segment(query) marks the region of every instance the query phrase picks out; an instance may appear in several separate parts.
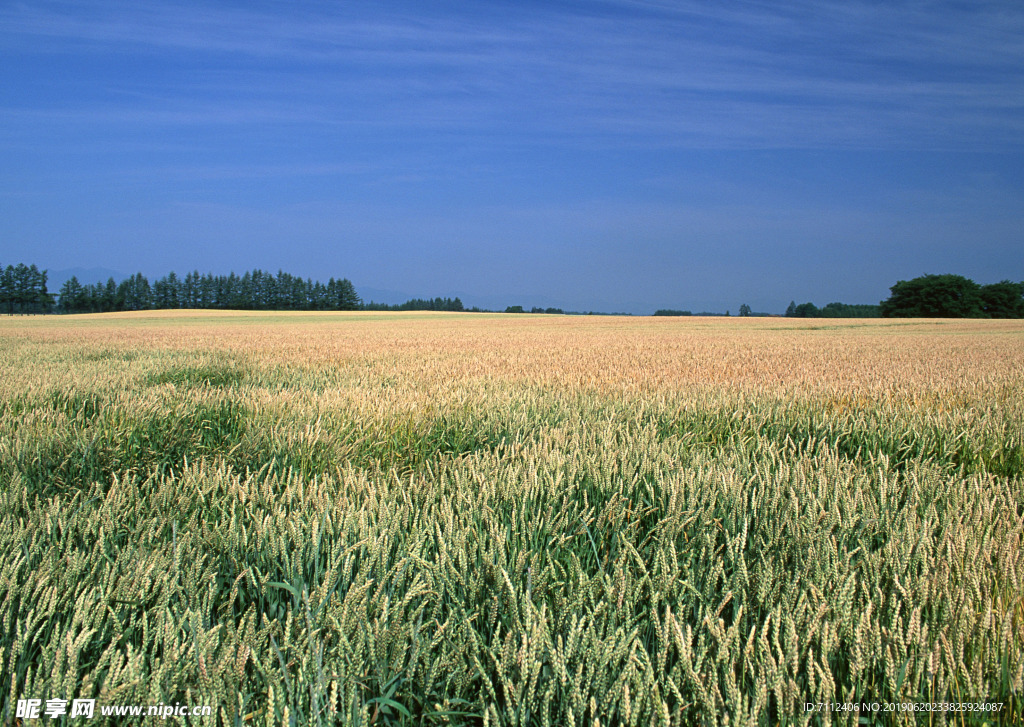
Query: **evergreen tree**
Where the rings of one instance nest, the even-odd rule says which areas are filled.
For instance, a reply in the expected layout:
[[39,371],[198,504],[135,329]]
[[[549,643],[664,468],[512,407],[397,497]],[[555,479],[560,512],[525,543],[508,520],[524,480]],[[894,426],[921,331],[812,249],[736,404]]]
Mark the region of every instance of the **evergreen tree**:
[[118,287],[113,277],[109,277],[102,294],[101,304],[103,312],[109,312],[123,309],[123,302],[118,295]]
[[[74,275],[61,286],[59,310],[66,313],[75,312],[135,311],[153,308],[170,309],[185,307],[204,309],[358,310],[363,304],[350,280],[332,278],[327,285],[309,278],[303,279],[282,271],[274,275],[256,269],[240,277],[233,272],[226,277],[190,271],[182,280],[172,271],[151,285],[141,272],[117,283],[112,277],[104,283],[83,286]],[[0,269],[0,312],[15,313],[48,312],[54,308],[54,296],[47,291],[47,272],[32,265],[19,264]],[[415,306],[437,310],[463,310],[460,299],[438,298]]]
[[233,272],[232,272],[218,284],[216,291],[217,304],[219,308],[224,308],[229,309],[242,307],[240,292],[240,278]]
[[151,288],[147,278],[140,272],[123,281],[119,286],[117,296],[121,309],[131,311],[147,310],[153,306],[153,297]]
[[33,274],[31,269],[23,263],[19,263],[14,269],[13,288],[14,305],[17,312],[26,313],[33,296]]
[[336,306],[336,310],[358,310],[362,302],[353,285],[347,278],[337,281]]
[[238,308],[250,310],[254,308],[254,301],[255,295],[254,290],[253,277],[250,272],[246,272],[239,281],[237,298]]
[[98,282],[90,286],[86,286],[86,307],[85,312],[100,312],[102,309],[102,301],[104,289],[103,284]]
[[64,283],[59,292],[59,307],[61,311],[69,313],[82,312],[85,310],[86,298],[85,290],[76,277],[73,276]]
[[8,265],[0,274],[0,305],[9,315],[13,315],[16,298],[15,292],[14,273],[14,266]]
[[52,309],[53,303],[53,296],[47,291],[47,280],[48,276],[46,270],[38,270],[36,266],[32,265],[30,269],[34,275],[35,304],[40,312],[46,313]]
[[11,315],[15,313],[46,313],[52,308],[52,297],[46,289],[47,271],[38,269],[36,265],[27,266],[23,262],[15,266],[9,265],[0,271],[0,309]]

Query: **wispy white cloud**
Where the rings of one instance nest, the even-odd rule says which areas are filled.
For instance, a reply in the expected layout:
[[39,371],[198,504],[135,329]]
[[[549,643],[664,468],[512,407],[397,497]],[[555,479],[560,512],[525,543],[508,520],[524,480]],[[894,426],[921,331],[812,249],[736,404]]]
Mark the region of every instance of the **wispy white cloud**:
[[[100,80],[109,93],[84,97],[65,108],[41,110],[8,98],[7,107],[48,114],[55,124],[68,112],[84,123],[119,122],[126,125],[301,124],[354,127],[385,135],[444,133],[509,143],[681,147],[995,148],[1024,141],[1024,6],[993,2],[972,3],[770,2],[747,0],[712,4],[694,1],[610,0],[584,5],[480,6],[444,14],[364,3],[268,10],[200,4],[91,2],[13,4],[0,9],[0,35],[11,53],[127,54],[143,65],[170,68],[154,77],[113,74]],[[202,74],[174,70],[181,65],[204,67]]]

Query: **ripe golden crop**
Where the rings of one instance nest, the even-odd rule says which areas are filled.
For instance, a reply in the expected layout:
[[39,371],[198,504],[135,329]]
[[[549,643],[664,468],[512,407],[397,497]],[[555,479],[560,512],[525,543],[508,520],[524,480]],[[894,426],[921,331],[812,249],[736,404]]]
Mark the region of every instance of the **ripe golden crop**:
[[[1001,703],[999,711],[973,714],[991,722],[1020,719],[1024,657],[1024,324],[1014,321],[639,318],[417,313],[229,313],[173,312],[0,319],[0,711],[9,722],[19,698],[93,698],[108,704],[211,704],[223,724],[331,723],[660,724],[820,722],[857,723],[857,712],[806,714],[805,703]],[[900,713],[881,717],[911,723],[921,715]]]

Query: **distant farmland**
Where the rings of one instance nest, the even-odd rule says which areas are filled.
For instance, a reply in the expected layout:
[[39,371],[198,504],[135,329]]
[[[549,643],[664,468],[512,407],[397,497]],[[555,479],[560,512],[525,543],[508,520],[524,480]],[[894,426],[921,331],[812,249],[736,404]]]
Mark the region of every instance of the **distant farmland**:
[[14,721],[18,699],[94,699],[101,705],[210,705],[215,715],[195,723],[588,725],[858,723],[864,712],[806,712],[806,703],[879,705],[869,718],[885,723],[992,723],[1021,719],[1024,654],[1024,321],[637,318],[407,313],[227,313],[179,312],[3,318],[0,323],[0,705],[5,725]]

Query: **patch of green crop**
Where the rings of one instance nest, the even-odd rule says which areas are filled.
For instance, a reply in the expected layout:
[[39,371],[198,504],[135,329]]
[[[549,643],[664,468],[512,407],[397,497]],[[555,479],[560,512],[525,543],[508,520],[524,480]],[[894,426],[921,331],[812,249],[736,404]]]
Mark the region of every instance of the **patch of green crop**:
[[242,367],[235,364],[219,363],[210,363],[197,365],[183,365],[164,369],[149,375],[145,380],[146,385],[155,386],[170,384],[183,388],[204,387],[228,387],[240,385],[247,380],[248,372]]
[[22,482],[32,491],[44,493],[54,490],[83,489],[96,482],[108,482],[114,477],[168,473],[182,470],[190,460],[217,459],[236,462],[248,427],[248,409],[230,399],[165,408],[127,410],[94,394],[51,397],[66,418],[54,419],[54,425],[23,441],[17,449],[0,459],[0,467],[8,477],[19,474]]

